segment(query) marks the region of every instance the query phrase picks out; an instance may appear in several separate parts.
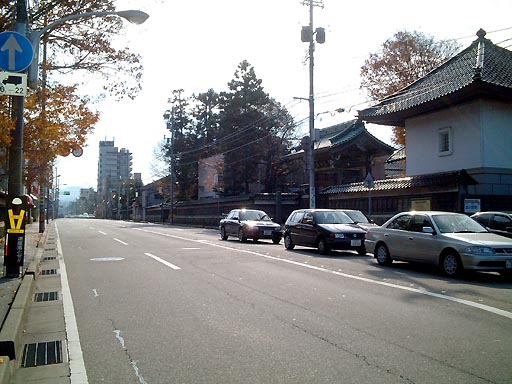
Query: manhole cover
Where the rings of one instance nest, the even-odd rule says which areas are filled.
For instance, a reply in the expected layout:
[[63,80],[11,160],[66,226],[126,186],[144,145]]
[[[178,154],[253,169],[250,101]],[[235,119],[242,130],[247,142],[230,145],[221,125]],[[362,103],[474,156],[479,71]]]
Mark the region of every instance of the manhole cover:
[[125,259],[121,257],[105,257],[103,258],[92,258],[91,261],[120,261]]

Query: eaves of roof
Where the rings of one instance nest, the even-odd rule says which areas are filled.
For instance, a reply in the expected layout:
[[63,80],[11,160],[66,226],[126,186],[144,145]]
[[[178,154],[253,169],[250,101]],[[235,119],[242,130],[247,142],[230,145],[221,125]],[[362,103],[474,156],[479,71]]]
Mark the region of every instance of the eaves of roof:
[[[474,185],[478,183],[464,170],[448,172],[396,178],[375,180],[372,191],[381,191],[400,190],[412,188],[457,185]],[[321,194],[335,194],[344,193],[367,192],[368,189],[363,182],[353,183],[328,187],[321,191]]]
[[512,51],[499,47],[484,37],[486,32],[480,30],[477,34],[478,38],[468,47],[425,76],[398,92],[386,98],[376,105],[359,112],[359,118],[365,121],[377,124],[400,126],[405,126],[405,119],[424,113],[444,108],[479,98],[490,98],[508,101],[512,101]]

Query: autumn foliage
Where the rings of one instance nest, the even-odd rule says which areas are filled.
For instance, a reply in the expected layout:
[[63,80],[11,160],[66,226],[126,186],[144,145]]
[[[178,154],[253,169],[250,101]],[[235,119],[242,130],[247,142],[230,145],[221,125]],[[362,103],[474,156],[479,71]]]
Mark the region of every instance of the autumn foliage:
[[[369,96],[374,100],[380,100],[399,91],[430,72],[456,53],[459,48],[459,44],[452,40],[437,40],[420,32],[399,31],[391,38],[385,41],[378,53],[371,53],[361,68],[361,83],[360,88],[366,90]],[[395,144],[405,145],[405,131],[403,127],[393,127]]]

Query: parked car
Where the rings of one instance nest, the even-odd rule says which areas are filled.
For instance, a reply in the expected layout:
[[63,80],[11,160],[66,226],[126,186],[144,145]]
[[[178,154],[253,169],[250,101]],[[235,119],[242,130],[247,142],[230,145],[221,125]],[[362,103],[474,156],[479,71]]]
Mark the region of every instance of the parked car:
[[357,224],[364,229],[368,229],[372,227],[378,226],[375,222],[367,217],[364,213],[359,210],[344,209],[340,209],[340,211],[344,213],[348,216]]
[[506,237],[512,238],[512,214],[503,212],[480,212],[470,216],[492,232]]
[[380,227],[371,228],[366,237],[366,246],[369,252],[373,253],[379,265],[389,265],[395,260],[429,263],[438,266],[447,276],[454,276],[465,270],[495,271],[509,275],[512,271],[512,240],[489,232],[473,219],[463,214],[447,212],[425,211],[399,213],[390,219]]
[[274,244],[278,244],[282,237],[281,226],[277,223],[273,222],[271,218],[262,210],[241,209],[235,209],[230,211],[226,217],[220,220],[219,226],[220,234],[222,240],[227,240],[229,236],[237,236],[240,242],[245,242],[250,238],[255,242],[261,239],[271,239]]
[[293,211],[288,218],[285,224],[284,235],[284,244],[286,249],[291,250],[297,245],[317,248],[320,254],[327,254],[331,249],[344,250],[355,250],[361,255],[366,255],[365,242],[365,237],[366,231],[354,223],[352,219],[342,212],[334,209],[303,209]]

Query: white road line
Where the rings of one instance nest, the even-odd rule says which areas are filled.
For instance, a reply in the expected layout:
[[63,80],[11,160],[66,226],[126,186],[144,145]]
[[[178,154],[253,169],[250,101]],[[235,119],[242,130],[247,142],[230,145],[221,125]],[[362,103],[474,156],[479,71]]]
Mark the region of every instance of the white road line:
[[70,372],[70,378],[71,384],[88,384],[88,380],[83,357],[75,314],[65,265],[60,241],[58,231],[57,224],[55,224],[56,240],[60,273],[65,322],[69,362]]
[[150,253],[146,253],[144,254],[163,264],[175,270],[180,270],[181,268],[164,260],[157,256],[153,255]]
[[99,233],[103,235],[107,235],[108,234],[102,231],[98,231]]
[[328,269],[290,260],[267,255],[252,251],[235,248],[195,239],[187,238],[160,232],[135,228],[133,229],[173,238],[210,245],[214,247],[237,251],[243,253],[249,254],[281,262],[287,263],[322,272],[336,275],[373,284],[375,284],[397,289],[403,290],[423,295],[454,302],[486,311],[498,315],[511,319],[512,319],[512,312],[467,300],[455,297],[428,291],[426,290],[402,286],[395,284],[379,281],[359,276],[352,275]]
[[114,240],[124,245],[128,245],[129,244],[119,239],[115,238],[114,239]]
[[97,291],[97,289],[93,289],[94,297],[98,297],[99,295]]

